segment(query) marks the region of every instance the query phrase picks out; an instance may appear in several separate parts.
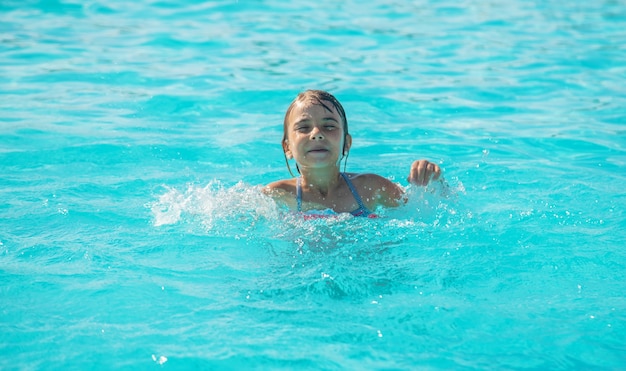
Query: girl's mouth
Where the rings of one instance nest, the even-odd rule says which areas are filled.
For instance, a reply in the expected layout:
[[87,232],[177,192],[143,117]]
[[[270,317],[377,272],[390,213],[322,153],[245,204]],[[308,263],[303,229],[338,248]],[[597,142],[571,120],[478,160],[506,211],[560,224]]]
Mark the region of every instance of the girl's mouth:
[[307,151],[310,153],[323,153],[328,152],[328,149],[324,148],[314,148]]

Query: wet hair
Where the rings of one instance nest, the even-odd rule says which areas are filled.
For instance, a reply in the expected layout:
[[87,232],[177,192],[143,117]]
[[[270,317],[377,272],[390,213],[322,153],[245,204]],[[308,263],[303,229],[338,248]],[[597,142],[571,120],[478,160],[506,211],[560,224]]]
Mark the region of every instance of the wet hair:
[[[284,133],[282,141],[283,149],[288,137],[288,119],[291,113],[297,104],[306,103],[311,103],[315,105],[320,105],[330,112],[332,112],[330,105],[332,105],[338,113],[343,121],[344,141],[344,150],[345,148],[345,143],[348,132],[348,124],[344,108],[338,100],[331,94],[322,90],[306,90],[306,91],[299,93],[295,99],[291,103],[286,112],[284,119]],[[285,152],[285,160],[290,174],[295,177],[290,167],[289,162]],[[344,172],[346,166],[348,154],[347,152],[344,158]],[[299,169],[296,163],[296,168],[299,174]]]

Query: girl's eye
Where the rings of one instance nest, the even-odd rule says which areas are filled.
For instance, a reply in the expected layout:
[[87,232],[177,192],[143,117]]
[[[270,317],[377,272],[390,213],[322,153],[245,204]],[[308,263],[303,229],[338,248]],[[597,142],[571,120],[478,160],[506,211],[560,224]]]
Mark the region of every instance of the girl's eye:
[[334,125],[327,125],[324,127],[328,130],[332,130],[336,129],[336,126]]
[[308,126],[299,126],[298,128],[297,126],[295,130],[299,132],[306,132],[310,129],[309,128]]

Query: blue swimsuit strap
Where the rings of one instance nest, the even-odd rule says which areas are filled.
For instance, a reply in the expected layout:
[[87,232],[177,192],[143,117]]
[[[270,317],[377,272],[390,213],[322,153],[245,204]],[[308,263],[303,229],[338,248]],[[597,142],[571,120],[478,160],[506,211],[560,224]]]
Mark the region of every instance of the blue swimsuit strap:
[[301,213],[302,197],[301,178],[302,177],[298,177],[297,180],[296,189],[297,193],[296,197],[297,201],[297,211]]
[[[345,181],[349,188],[355,200],[360,207],[356,210],[352,211],[351,214],[355,216],[368,215],[372,213],[364,204],[360,196],[351,181],[345,173],[339,173]],[[298,177],[296,183],[296,189],[297,211],[299,212],[301,211],[302,201],[302,196],[301,177]]]
[[348,186],[354,198],[359,206],[357,210],[352,211],[351,214],[355,216],[362,216],[360,215],[366,216],[372,213],[364,204],[361,198],[356,189],[349,178],[345,173],[340,173],[343,178]]

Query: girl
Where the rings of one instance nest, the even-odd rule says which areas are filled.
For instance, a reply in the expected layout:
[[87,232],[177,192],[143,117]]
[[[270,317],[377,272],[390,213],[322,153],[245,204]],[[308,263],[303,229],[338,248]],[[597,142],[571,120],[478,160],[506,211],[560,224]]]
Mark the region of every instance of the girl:
[[[295,160],[300,177],[276,181],[266,186],[265,192],[294,210],[316,215],[325,215],[339,213],[350,213],[355,216],[375,217],[372,211],[380,206],[389,207],[399,206],[404,194],[403,188],[383,177],[375,174],[344,173],[340,171],[341,159],[347,159],[352,142],[344,109],[335,97],[328,92],[317,90],[308,90],[299,94],[287,109],[284,121],[284,135],[282,144],[289,173],[294,176],[289,164],[289,159]],[[430,181],[439,179],[441,172],[439,166],[426,160],[417,160],[411,165],[408,182],[418,185],[427,185]]]

